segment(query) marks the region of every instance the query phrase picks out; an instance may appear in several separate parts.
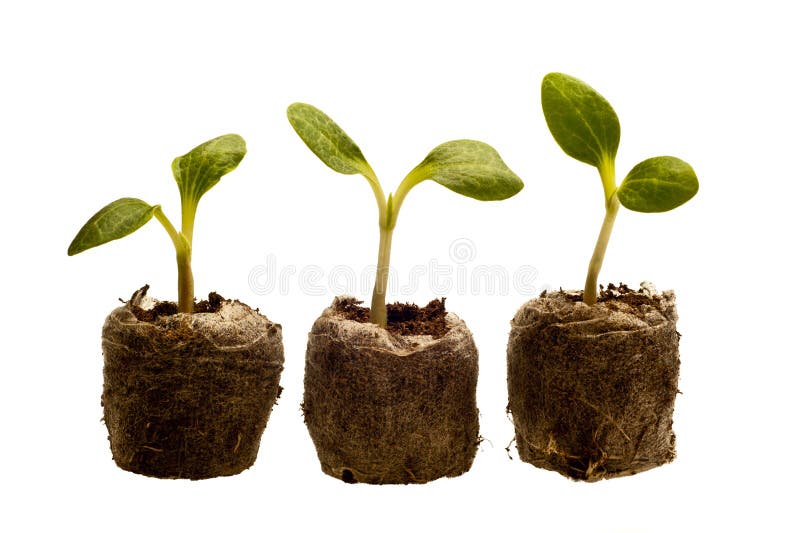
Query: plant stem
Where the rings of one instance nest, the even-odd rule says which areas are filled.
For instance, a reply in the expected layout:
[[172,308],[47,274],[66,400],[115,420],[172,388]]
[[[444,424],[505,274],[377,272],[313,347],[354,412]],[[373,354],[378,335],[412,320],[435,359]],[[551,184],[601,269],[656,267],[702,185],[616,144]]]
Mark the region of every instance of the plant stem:
[[155,218],[160,222],[170,237],[176,250],[176,257],[178,272],[178,312],[189,313],[193,312],[194,302],[194,287],[193,274],[191,268],[191,246],[187,238],[182,234],[177,232],[173,225],[165,215],[159,206],[156,206],[154,213]]
[[606,204],[606,213],[596,245],[590,262],[585,285],[583,300],[587,305],[592,305],[596,303],[597,299],[597,290],[598,286],[597,282],[599,274],[618,210],[620,206],[616,193],[613,193]]
[[393,229],[387,227],[382,224],[380,227],[380,236],[375,285],[373,291],[372,300],[370,308],[370,321],[380,326],[385,328],[387,324],[386,301],[386,292],[388,283],[390,258]]
[[182,249],[177,252],[179,293],[178,312],[186,313],[190,313],[194,312],[194,282],[191,264],[193,233],[194,224],[199,198],[188,197],[181,194],[181,204],[182,220],[181,231]]
[[193,275],[191,267],[191,251],[190,247],[182,247],[182,249],[177,251],[176,255],[178,268],[178,312],[183,313],[192,313],[194,310],[194,284]]
[[181,200],[182,221],[181,219],[181,232],[189,243],[191,245],[193,238],[193,231],[198,201],[188,198],[184,198],[182,195]]

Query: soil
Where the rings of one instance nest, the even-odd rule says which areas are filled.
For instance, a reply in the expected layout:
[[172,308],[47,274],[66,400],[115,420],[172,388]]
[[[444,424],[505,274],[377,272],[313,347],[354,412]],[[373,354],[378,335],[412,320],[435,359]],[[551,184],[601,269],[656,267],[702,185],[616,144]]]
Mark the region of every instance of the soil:
[[522,306],[513,320],[508,349],[509,412],[513,416],[520,459],[536,466],[557,471],[573,479],[591,481],[637,473],[672,461],[675,456],[675,436],[672,430],[672,416],[678,381],[679,359],[674,294],[670,291],[660,294],[647,284],[637,291],[621,284],[603,289],[595,306],[582,304],[582,293],[561,291],[546,293]]
[[[632,311],[639,316],[642,316],[642,311],[646,312],[649,307],[653,305],[653,295],[650,289],[645,286],[641,287],[637,290],[632,289],[627,285],[623,283],[616,285],[611,283],[606,287],[600,284],[600,291],[598,292],[597,303],[607,303],[609,308],[616,309],[622,308],[619,304],[623,306],[628,306],[628,311]],[[573,292],[568,292],[562,290],[558,291],[569,301],[574,302],[583,302],[583,291]],[[546,294],[546,290],[542,295]]]
[[[457,476],[470,469],[479,443],[476,392],[478,369],[477,349],[466,325],[452,313],[444,313],[444,300],[437,300],[422,309],[409,305],[402,309],[396,307],[391,316],[409,319],[398,321],[411,331],[441,331],[441,327],[430,325],[445,321],[445,331],[437,334],[395,334],[368,322],[368,309],[358,306],[359,302],[351,298],[337,298],[315,323],[309,336],[305,369],[303,413],[324,472],[343,481],[382,484],[424,483],[445,476]],[[426,325],[419,315],[433,316]]]
[[145,300],[146,288],[142,288],[127,304],[110,313],[103,328],[104,384],[102,403],[113,457],[118,466],[129,471],[154,477],[201,479],[239,473],[253,464],[272,408],[280,392],[279,381],[284,362],[281,328],[244,304],[211,294],[208,301],[195,307],[209,310],[192,314],[169,313],[169,306],[148,299],[144,308],[136,306]]
[[[130,309],[138,320],[146,322],[155,322],[157,318],[174,315],[178,313],[178,307],[177,303],[168,301],[157,301],[152,308],[144,308],[140,307],[139,303],[146,295],[150,285],[146,285],[134,293],[129,301],[122,303],[131,303]],[[214,291],[208,294],[208,300],[203,300],[194,303],[194,313],[217,313],[226,299]]]
[[[410,303],[402,304],[398,302],[387,304],[387,330],[396,335],[430,335],[436,339],[445,335],[449,329],[446,320],[445,298],[431,300],[425,307],[419,308],[416,304]],[[370,308],[359,305],[363,302],[351,299],[340,299],[337,309],[345,318],[362,323],[369,323]]]

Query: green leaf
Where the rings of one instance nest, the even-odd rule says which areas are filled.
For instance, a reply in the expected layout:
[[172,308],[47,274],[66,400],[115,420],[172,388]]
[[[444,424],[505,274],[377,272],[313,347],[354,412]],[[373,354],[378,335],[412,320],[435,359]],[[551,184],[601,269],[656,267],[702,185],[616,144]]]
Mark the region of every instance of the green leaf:
[[235,169],[243,158],[246,152],[245,140],[241,136],[234,134],[229,134],[215,138],[196,147],[188,153],[173,160],[172,169],[175,179],[178,184],[182,199],[190,200],[194,204],[226,174]]
[[322,162],[335,171],[344,174],[362,174],[369,180],[377,183],[377,178],[358,146],[332,119],[316,107],[302,103],[294,103],[287,108],[287,115],[290,123],[296,132],[308,147]]
[[520,178],[506,166],[498,153],[488,144],[472,140],[457,140],[444,143],[434,148],[418,166],[409,173],[411,186],[428,179],[432,180],[457,193],[479,200],[501,200],[511,197],[520,191],[524,185]]
[[612,162],[615,158],[620,138],[620,126],[616,113],[609,103],[589,85],[578,79],[561,73],[550,73],[544,77],[541,90],[542,107],[548,127],[559,146],[571,157],[599,168],[605,159]]
[[133,198],[121,198],[105,206],[87,221],[70,244],[68,251],[69,256],[77,254],[86,250],[126,236],[137,230],[151,219],[155,210],[159,206],[151,206],[141,200]]
[[625,178],[617,191],[617,195],[622,205],[634,211],[645,212],[664,212],[676,208],[691,199],[697,192],[699,188],[698,180],[692,167],[687,163],[677,158],[668,156],[661,156],[648,159],[636,165]]

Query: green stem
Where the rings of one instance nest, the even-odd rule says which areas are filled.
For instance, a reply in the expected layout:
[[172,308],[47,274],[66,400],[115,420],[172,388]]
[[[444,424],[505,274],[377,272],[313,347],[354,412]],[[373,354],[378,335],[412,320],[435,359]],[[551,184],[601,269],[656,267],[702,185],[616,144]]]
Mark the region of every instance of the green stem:
[[598,278],[599,274],[618,210],[620,206],[616,193],[613,193],[606,205],[606,213],[596,245],[590,262],[585,285],[583,300],[587,305],[591,305],[595,304],[597,300]]
[[393,230],[381,223],[380,232],[379,250],[377,264],[375,285],[373,290],[372,301],[370,308],[370,321],[380,326],[385,328],[387,324],[386,301],[386,291],[388,283],[392,236]]
[[191,245],[193,238],[193,229],[198,201],[188,198],[184,198],[182,195],[181,200],[181,210],[182,214],[181,227],[181,232],[189,243]]
[[613,158],[603,157],[602,161],[598,168],[603,186],[606,203],[607,206],[617,189],[615,174],[615,162]]
[[177,252],[176,256],[178,268],[178,312],[183,313],[192,313],[194,310],[194,286],[193,273],[191,267],[191,250],[188,246]]
[[417,176],[413,170],[405,177],[398,187],[392,198],[392,205],[390,206],[389,213],[388,226],[394,228],[399,210],[406,196],[412,188],[422,181]]
[[180,249],[177,254],[178,268],[179,298],[178,307],[178,311],[184,313],[192,313],[194,310],[194,282],[191,264],[193,233],[194,224],[199,198],[184,197],[182,194],[181,200],[182,222],[181,231],[181,235],[183,243],[182,252]]
[[391,246],[393,231],[395,227],[399,210],[406,195],[411,188],[418,183],[411,172],[401,183],[394,194],[390,194],[384,201],[383,193],[376,176],[372,175],[371,183],[379,206],[379,218],[380,236],[375,285],[373,291],[370,309],[370,321],[385,328],[387,324],[386,301],[386,293],[390,269]]
[[378,205],[379,215],[378,213],[379,223],[381,226],[387,218],[387,203],[385,195],[376,175],[374,173],[371,168],[367,168],[369,172],[363,174],[369,183]]
[[164,213],[159,205],[156,205],[154,211],[154,216],[163,226],[172,241],[176,251],[183,245],[179,234]]
[[173,225],[165,215],[159,206],[156,206],[154,213],[155,218],[159,221],[167,232],[175,247],[178,272],[178,312],[189,313],[193,312],[194,302],[194,286],[193,275],[191,267],[191,245],[188,239],[182,234],[177,232]]

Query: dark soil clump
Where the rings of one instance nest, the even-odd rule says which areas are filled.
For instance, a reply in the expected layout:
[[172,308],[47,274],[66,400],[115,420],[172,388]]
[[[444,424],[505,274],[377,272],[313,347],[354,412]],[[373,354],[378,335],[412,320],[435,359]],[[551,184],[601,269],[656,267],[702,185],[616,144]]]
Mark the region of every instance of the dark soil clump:
[[215,292],[211,292],[208,296],[208,300],[203,300],[195,303],[194,312],[197,313],[215,313],[219,311],[222,305],[225,300],[222,296]]
[[677,318],[673,292],[657,293],[648,286],[636,292],[623,285],[610,286],[601,292],[598,304],[589,307],[581,302],[581,292],[552,292],[525,304],[513,319],[508,349],[509,410],[515,424],[517,448],[521,459],[536,466],[557,471],[573,479],[590,481],[637,473],[672,461],[675,456],[675,436],[672,430],[672,416],[677,387],[679,366]]
[[[478,368],[477,348],[464,323],[453,314],[446,314],[446,332],[436,338],[430,335],[397,335],[368,322],[368,309],[359,307],[353,298],[337,298],[315,323],[310,334],[306,356],[303,410],[305,419],[324,472],[346,482],[382,484],[424,483],[441,477],[461,475],[470,468],[479,444],[476,392]],[[434,316],[444,312],[444,302],[438,300],[421,309],[411,305],[407,311],[397,311],[401,318],[428,312]]]
[[[102,402],[113,457],[118,466],[129,471],[154,477],[201,479],[239,473],[253,464],[273,405],[280,391],[279,381],[284,361],[280,327],[241,303],[224,299],[211,293],[206,309],[217,309],[191,314],[155,314],[150,321],[138,319],[137,312],[144,310],[130,303],[116,309],[107,319],[103,329],[104,383]],[[152,310],[164,307],[149,300],[144,308]]]
[[[446,334],[449,328],[446,321],[445,298],[433,300],[421,309],[415,303],[395,303],[387,304],[387,330],[396,335],[430,335],[434,338],[439,338]],[[336,309],[347,319],[363,323],[369,322],[369,308],[361,306],[362,302],[351,299],[340,299]]]
[[[146,322],[154,322],[157,318],[174,315],[178,313],[178,306],[175,302],[165,301],[159,301],[150,308],[143,308],[138,304],[146,295],[150,286],[146,285],[135,292],[129,301],[123,303],[131,303],[130,309],[138,320]],[[219,311],[222,305],[226,300],[222,296],[215,292],[210,292],[207,300],[202,300],[194,303],[194,313],[215,313]]]

